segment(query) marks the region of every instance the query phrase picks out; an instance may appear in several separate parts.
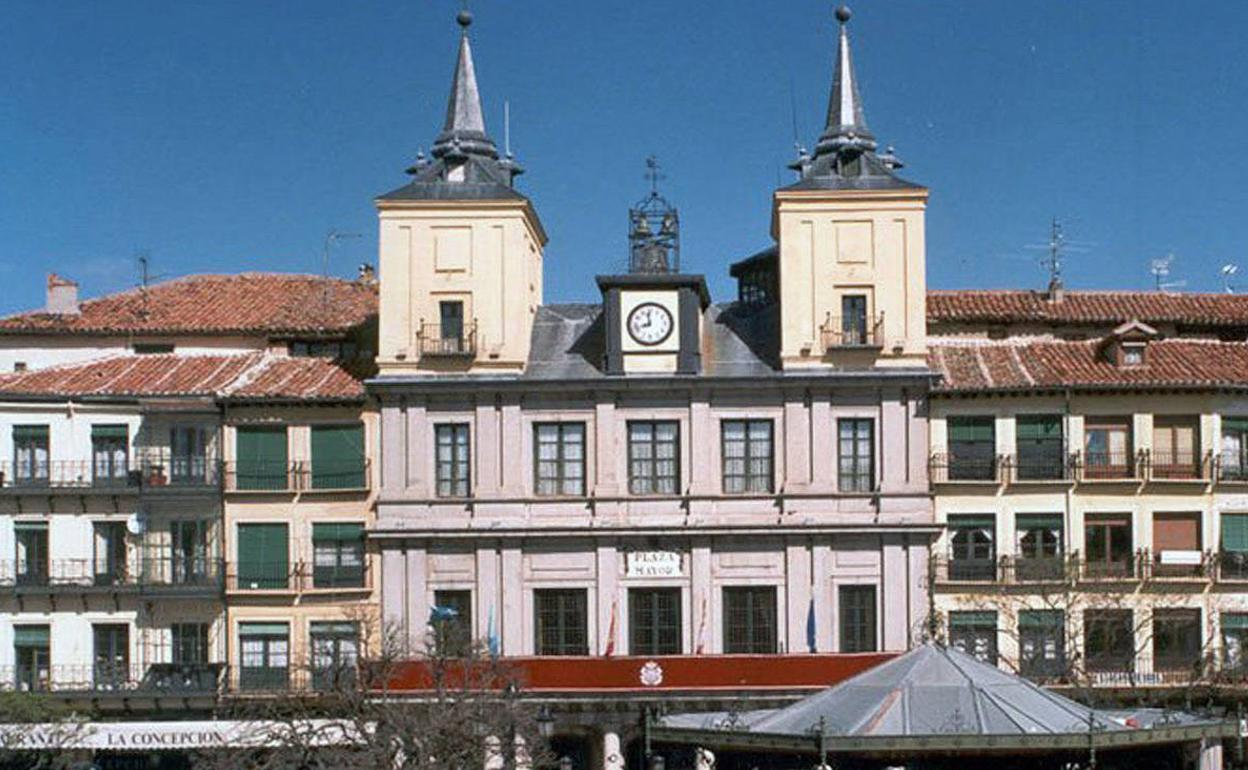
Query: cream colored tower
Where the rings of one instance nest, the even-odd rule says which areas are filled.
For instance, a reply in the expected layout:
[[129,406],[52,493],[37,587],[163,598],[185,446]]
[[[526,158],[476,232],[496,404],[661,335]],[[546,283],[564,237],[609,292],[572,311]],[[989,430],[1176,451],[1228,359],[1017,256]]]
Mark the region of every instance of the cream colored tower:
[[868,131],[854,74],[846,26],[850,12],[842,6],[836,13],[841,24],[837,63],[826,127],[812,158],[804,153],[793,167],[802,175],[798,182],[775,192],[771,233],[778,243],[777,271],[780,296],[781,362],[785,369],[833,365],[845,368],[925,366],[925,213],[928,191],[893,174],[901,165],[891,153],[877,155],[875,138]]
[[380,223],[379,252],[381,279],[378,363],[381,375],[522,371],[528,357],[533,317],[542,300],[542,256],[547,238],[531,201],[514,189],[514,178],[523,171],[509,156],[501,158],[494,143],[486,133],[468,34],[472,18],[466,10],[457,17],[463,31],[444,128],[433,146],[431,160],[420,157],[410,171],[412,182],[377,199]]

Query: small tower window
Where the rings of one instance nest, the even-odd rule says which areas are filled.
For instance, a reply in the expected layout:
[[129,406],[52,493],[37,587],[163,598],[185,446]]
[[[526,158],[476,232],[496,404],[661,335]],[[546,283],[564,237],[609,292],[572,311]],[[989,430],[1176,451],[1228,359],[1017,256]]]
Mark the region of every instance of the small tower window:
[[1142,343],[1123,343],[1121,351],[1121,366],[1139,366],[1145,364],[1145,345]]

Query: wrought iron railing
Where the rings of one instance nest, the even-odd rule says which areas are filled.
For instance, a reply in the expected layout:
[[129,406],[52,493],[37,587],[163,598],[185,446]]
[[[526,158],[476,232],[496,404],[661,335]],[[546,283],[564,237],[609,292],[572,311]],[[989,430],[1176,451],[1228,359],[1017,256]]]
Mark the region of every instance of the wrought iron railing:
[[347,461],[323,462],[314,459],[310,461],[271,462],[265,461],[241,461],[227,464],[225,468],[225,489],[229,492],[296,492],[319,491],[366,491],[371,488],[371,462],[367,459]]
[[144,665],[117,663],[75,665],[0,665],[0,690],[37,693],[78,693],[94,695],[119,694],[182,695],[216,695],[225,683],[226,666],[222,663],[160,663]]
[[290,562],[236,562],[229,565],[227,571],[226,588],[232,592],[266,591],[289,592],[304,592],[322,590],[367,590],[372,588],[372,575],[365,562],[359,565],[315,566],[307,562],[294,561]]
[[1070,481],[1074,479],[1075,465],[1075,457],[1062,450],[1050,453],[1029,453],[1005,457],[1004,461],[1008,468],[1008,478],[1011,483],[1022,483],[1052,481]]
[[141,473],[142,484],[146,488],[158,489],[217,488],[221,480],[221,465],[218,459],[206,454],[194,454],[176,453],[167,447],[147,447],[136,449],[136,461]]
[[1149,450],[1143,457],[1149,480],[1154,481],[1206,481],[1211,478],[1212,462],[1212,454],[1201,455],[1189,452],[1172,452]]
[[1240,452],[1225,452],[1215,456],[1216,470],[1216,477],[1219,482],[1233,484],[1248,483],[1248,456]]
[[447,328],[441,325],[422,322],[417,333],[417,347],[420,357],[437,357],[470,358],[475,357],[477,350],[477,324],[475,320],[458,328]]
[[875,316],[826,316],[824,324],[820,326],[821,343],[824,351],[848,348],[882,348],[884,344],[883,324],[884,320],[883,313]]
[[96,463],[85,460],[64,461],[60,460],[31,462],[0,461],[0,490],[15,492],[36,492],[47,489],[97,490],[106,492],[131,489],[136,490],[141,486],[141,472],[131,467],[129,461],[111,461],[107,463]]
[[1127,452],[1085,452],[1076,456],[1079,470],[1078,476],[1081,481],[1099,481],[1138,480],[1142,463],[1140,455]]
[[222,590],[223,564],[220,559],[196,556],[182,557],[128,557],[125,561],[102,559],[8,560],[0,561],[0,587],[50,593],[101,590],[165,591],[195,593],[218,593]]
[[929,460],[929,478],[932,483],[954,483],[961,482],[984,483],[1000,482],[1002,464],[1000,456],[987,457],[980,455],[962,456],[946,453],[933,453]]

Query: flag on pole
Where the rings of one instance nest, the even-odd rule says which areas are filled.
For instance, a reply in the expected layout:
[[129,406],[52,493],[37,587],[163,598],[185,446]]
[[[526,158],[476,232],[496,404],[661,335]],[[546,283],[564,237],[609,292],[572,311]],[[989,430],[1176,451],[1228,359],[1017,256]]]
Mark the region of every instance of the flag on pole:
[[612,657],[615,651],[615,643],[617,631],[617,621],[618,599],[612,603],[609,625],[604,653],[604,657]]
[[493,659],[499,657],[499,641],[495,626],[495,615],[494,606],[491,605],[488,618],[487,633],[487,647],[489,654]]
[[806,622],[806,639],[809,653],[817,653],[817,640],[816,617],[814,597],[812,597],[809,604]]
[[706,648],[706,635],[708,618],[707,617],[707,598],[703,595],[701,605],[701,615],[695,648],[695,654],[705,654]]

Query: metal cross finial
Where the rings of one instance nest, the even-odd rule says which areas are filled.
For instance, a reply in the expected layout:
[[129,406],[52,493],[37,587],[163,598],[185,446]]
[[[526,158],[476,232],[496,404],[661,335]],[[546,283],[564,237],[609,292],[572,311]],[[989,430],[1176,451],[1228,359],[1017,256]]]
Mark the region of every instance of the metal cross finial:
[[651,183],[652,191],[652,195],[657,195],[657,182],[667,177],[659,171],[661,167],[656,156],[652,155],[645,160],[647,170],[644,177]]

